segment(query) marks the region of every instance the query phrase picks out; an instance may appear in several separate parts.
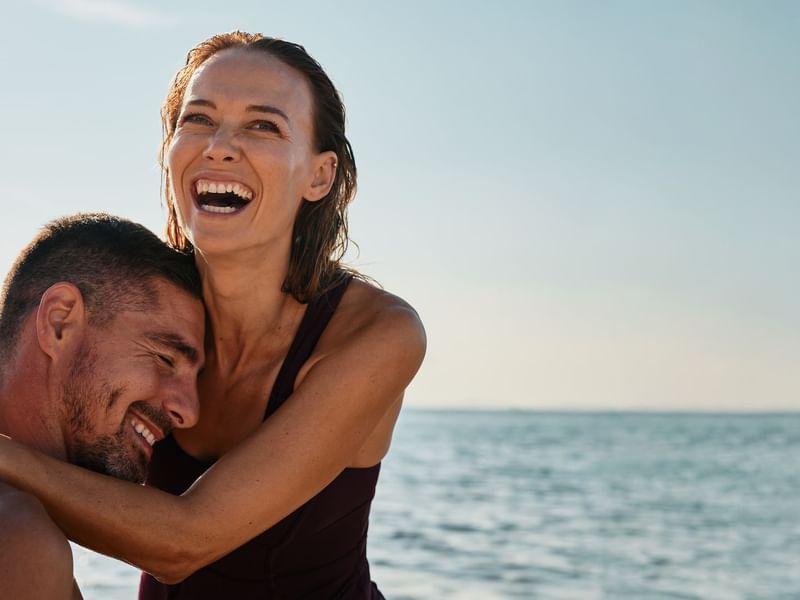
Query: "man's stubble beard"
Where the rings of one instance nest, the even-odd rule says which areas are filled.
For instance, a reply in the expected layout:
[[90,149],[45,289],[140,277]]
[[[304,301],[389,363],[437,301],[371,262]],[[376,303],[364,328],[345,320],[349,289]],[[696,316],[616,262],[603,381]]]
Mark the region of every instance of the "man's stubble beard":
[[[124,386],[114,386],[109,382],[102,380],[95,351],[86,344],[79,349],[71,366],[69,378],[63,388],[63,403],[71,439],[67,439],[68,459],[72,463],[97,472],[117,478],[138,483],[145,481],[149,459],[144,452],[131,443],[127,421],[123,419],[117,432],[111,435],[96,435],[92,429],[92,413],[103,416],[125,390]],[[136,407],[146,415],[152,413],[150,406],[143,402],[135,402],[131,406]]]

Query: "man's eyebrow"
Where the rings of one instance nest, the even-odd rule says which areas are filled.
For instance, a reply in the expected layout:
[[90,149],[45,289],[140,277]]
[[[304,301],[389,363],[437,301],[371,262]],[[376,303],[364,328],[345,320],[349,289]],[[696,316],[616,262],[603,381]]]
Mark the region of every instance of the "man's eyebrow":
[[[249,112],[257,112],[277,115],[283,118],[288,123],[290,120],[287,114],[281,109],[271,105],[249,105],[246,110]],[[212,101],[200,98],[190,100],[185,104],[188,106],[202,106],[217,110],[216,106]]]
[[198,362],[198,353],[196,349],[184,340],[180,335],[167,332],[148,332],[146,335],[147,339],[154,343],[171,348],[183,355],[194,365]]

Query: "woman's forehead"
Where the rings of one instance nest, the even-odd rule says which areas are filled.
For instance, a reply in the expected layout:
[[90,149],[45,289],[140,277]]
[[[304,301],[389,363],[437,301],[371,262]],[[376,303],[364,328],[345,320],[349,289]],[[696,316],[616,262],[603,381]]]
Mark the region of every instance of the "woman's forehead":
[[197,69],[191,78],[184,97],[184,103],[195,100],[240,102],[247,105],[279,102],[286,105],[295,114],[301,111],[310,111],[312,104],[310,88],[303,74],[274,57],[261,51],[238,48],[232,48],[220,52],[210,58]]

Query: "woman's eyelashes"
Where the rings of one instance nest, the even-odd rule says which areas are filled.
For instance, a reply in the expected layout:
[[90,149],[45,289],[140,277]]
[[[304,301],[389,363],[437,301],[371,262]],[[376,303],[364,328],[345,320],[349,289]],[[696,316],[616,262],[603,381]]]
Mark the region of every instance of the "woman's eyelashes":
[[281,131],[279,127],[275,122],[267,120],[260,120],[254,122],[250,124],[249,128],[258,131],[268,132],[272,133],[281,134]]
[[207,116],[201,113],[190,113],[182,116],[179,120],[179,125],[195,124],[196,125],[206,125],[208,126],[213,125],[213,121]]
[[[268,133],[278,135],[282,135],[283,133],[280,127],[275,121],[267,120],[259,120],[248,123],[244,128],[259,133]],[[181,126],[194,125],[208,127],[214,126],[214,121],[208,116],[201,113],[190,113],[180,117],[178,124]]]

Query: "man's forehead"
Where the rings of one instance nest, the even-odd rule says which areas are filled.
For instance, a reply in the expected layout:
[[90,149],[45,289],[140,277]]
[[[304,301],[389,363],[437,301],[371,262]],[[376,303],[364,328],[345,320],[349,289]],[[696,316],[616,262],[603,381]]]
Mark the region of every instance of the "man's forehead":
[[158,294],[157,299],[158,306],[156,310],[170,317],[174,315],[190,321],[199,321],[202,327],[205,325],[205,306],[202,299],[170,282],[163,281],[159,281],[157,290]]

